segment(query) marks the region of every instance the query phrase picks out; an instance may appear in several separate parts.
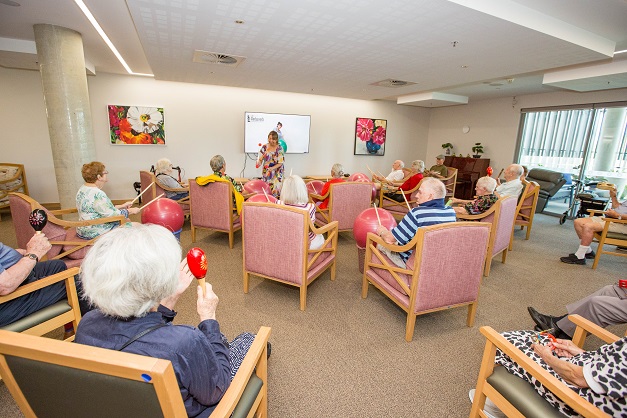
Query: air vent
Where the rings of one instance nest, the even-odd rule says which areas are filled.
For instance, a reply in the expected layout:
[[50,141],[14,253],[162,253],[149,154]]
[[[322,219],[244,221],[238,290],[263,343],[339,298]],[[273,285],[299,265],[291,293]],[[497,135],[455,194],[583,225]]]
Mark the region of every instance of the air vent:
[[415,84],[417,83],[400,80],[394,79],[387,79],[377,82],[371,84],[371,85],[383,87],[394,88],[402,87]]
[[193,57],[193,62],[199,63],[212,64],[235,67],[245,60],[245,57],[224,54],[199,50],[195,50]]

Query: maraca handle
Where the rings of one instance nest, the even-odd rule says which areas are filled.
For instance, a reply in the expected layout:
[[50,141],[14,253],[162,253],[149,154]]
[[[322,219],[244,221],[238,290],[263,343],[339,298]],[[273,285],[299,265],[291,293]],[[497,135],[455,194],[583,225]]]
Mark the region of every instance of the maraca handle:
[[206,283],[205,278],[198,278],[198,284],[201,288],[204,296],[206,293]]

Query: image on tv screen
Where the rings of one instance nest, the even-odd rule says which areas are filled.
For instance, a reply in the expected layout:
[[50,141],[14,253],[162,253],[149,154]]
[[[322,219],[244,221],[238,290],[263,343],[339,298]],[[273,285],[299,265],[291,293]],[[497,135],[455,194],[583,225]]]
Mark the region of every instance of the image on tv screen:
[[270,131],[276,131],[279,138],[279,143],[286,153],[308,153],[309,151],[311,117],[307,115],[278,114],[254,112],[245,112],[245,128],[244,141],[245,153],[257,153],[262,145],[266,144],[268,135]]

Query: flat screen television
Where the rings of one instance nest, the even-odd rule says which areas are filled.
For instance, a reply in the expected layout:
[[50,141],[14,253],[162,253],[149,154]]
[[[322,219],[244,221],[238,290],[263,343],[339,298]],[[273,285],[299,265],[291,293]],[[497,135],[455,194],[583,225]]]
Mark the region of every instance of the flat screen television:
[[299,154],[309,153],[311,115],[305,115],[279,114],[254,112],[245,112],[245,124],[244,143],[245,153],[257,153],[262,145],[266,144],[268,135],[270,131],[277,131],[279,138],[279,142],[286,153]]

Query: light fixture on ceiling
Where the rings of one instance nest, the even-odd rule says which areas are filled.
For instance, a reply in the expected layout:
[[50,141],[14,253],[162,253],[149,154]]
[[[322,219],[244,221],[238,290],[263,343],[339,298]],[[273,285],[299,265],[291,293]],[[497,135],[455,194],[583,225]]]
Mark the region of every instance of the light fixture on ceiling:
[[242,20],[235,20],[234,23],[239,24],[243,24],[246,23]]
[[10,0],[0,0],[0,4],[4,4],[10,6],[18,7],[22,5],[21,4],[17,2]]
[[416,84],[415,82],[411,82],[402,80],[394,79],[386,79],[373,83],[371,83],[371,85],[383,87],[387,87],[396,88]]
[[615,50],[614,55],[618,54],[627,53],[627,49],[624,50],[616,51]]
[[458,44],[459,46],[459,41],[452,41],[451,44],[454,49]]
[[465,69],[469,68],[468,65],[461,65],[460,68]]
[[207,64],[219,64],[219,65],[235,67],[237,66],[246,59],[245,57],[237,56],[221,53],[212,52],[200,50],[195,50],[192,59],[193,62]]
[[104,41],[119,61],[129,74],[133,75],[153,77],[155,76],[152,74],[140,73],[136,73],[132,71],[121,55],[106,34],[82,0],[74,0],[77,5],[81,10]]

